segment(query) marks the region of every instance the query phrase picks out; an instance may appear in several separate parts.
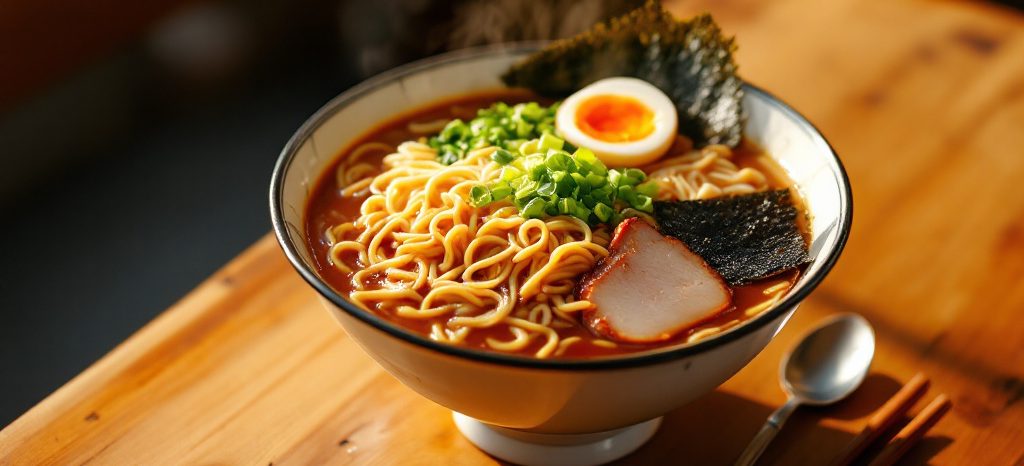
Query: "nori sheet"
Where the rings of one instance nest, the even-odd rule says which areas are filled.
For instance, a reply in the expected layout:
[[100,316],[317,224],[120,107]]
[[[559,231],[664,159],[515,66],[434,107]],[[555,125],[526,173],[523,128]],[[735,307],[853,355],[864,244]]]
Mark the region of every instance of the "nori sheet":
[[700,200],[682,201],[655,201],[654,214],[662,233],[680,239],[712,266],[731,285],[745,284],[810,262],[807,243],[796,222],[798,212],[787,189],[778,190]]
[[745,114],[742,107],[743,89],[732,54],[736,47],[733,38],[726,38],[709,14],[698,15],[686,21],[678,21],[656,1],[649,1],[641,8],[621,17],[602,23],[575,37],[554,42],[521,63],[514,65],[502,78],[508,86],[526,87],[544,96],[562,98],[599,79],[616,76],[636,77],[649,82],[665,92],[675,104],[679,119],[679,133],[691,138],[696,145],[717,144],[735,146],[740,142]]

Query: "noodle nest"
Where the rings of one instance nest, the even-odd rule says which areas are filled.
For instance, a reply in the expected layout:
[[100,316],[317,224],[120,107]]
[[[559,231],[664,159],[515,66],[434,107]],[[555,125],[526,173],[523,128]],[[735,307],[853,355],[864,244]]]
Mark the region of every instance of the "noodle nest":
[[[532,219],[521,218],[515,206],[505,200],[477,208],[467,202],[471,187],[498,179],[501,167],[490,159],[495,147],[476,149],[451,166],[438,163],[436,151],[421,142],[407,141],[394,148],[376,141],[360,145],[338,167],[337,182],[343,196],[364,198],[357,218],[329,227],[324,236],[330,245],[328,262],[351,278],[350,299],[365,309],[429,322],[429,337],[442,343],[465,344],[476,331],[488,329],[481,341],[490,349],[506,352],[529,352],[539,358],[563,355],[572,345],[589,344],[607,349],[616,343],[593,336],[561,336],[559,330],[580,326],[578,314],[592,307],[590,302],[575,299],[574,292],[579,277],[608,255],[609,231],[605,226],[593,228],[577,218],[566,216]],[[727,146],[709,146],[699,150],[681,150],[644,170],[659,184],[658,199],[698,199],[764,190],[769,186],[765,175],[756,169],[737,167]],[[762,312],[776,302],[787,290],[784,282],[766,289],[767,300],[743,312]],[[699,327],[687,338],[690,342],[709,337],[740,323],[737,319],[724,325]],[[367,153],[391,152],[383,158],[382,167],[367,161]]]

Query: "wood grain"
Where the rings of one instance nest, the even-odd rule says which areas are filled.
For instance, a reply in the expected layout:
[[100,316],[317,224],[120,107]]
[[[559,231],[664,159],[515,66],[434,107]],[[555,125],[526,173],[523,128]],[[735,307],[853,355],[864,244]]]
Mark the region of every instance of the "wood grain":
[[[760,356],[716,391],[668,416],[658,436],[622,464],[729,464],[784,396],[776,381],[778,361],[802,331],[830,313],[859,312],[875,325],[880,340],[871,376],[849,401],[826,409],[800,409],[767,451],[760,464],[824,464],[851,440],[875,410],[916,371],[926,372],[934,384],[929,395],[949,393],[955,408],[903,459],[910,464],[1014,464],[1024,460],[1024,329],[1024,201],[1024,18],[1008,10],[967,2],[913,2],[705,0],[673,4],[680,16],[710,10],[741,45],[738,57],[743,75],[789,102],[818,125],[840,153],[853,181],[856,212],[851,242],[836,269]],[[495,460],[475,449],[455,431],[447,411],[398,384],[360,351],[318,303],[314,293],[292,271],[269,236],[222,269],[183,300],[0,433],[0,464],[476,464],[495,464]]]

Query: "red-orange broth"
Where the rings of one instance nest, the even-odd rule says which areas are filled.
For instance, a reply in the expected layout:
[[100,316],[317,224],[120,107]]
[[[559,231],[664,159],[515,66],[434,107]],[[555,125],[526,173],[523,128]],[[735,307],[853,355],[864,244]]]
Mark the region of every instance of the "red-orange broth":
[[[316,183],[305,212],[306,242],[312,253],[316,269],[327,284],[346,297],[353,289],[352,274],[343,272],[330,264],[328,258],[329,244],[323,233],[330,227],[356,218],[365,196],[355,197],[343,197],[334,175],[339,164],[353,149],[366,142],[382,142],[392,146],[422,137],[411,132],[407,127],[410,122],[421,122],[452,118],[460,118],[467,121],[476,116],[476,111],[497,102],[517,103],[535,100],[547,105],[551,103],[525,91],[513,90],[501,90],[493,92],[474,94],[433,104],[382,123],[344,149]],[[785,280],[792,286],[799,275],[800,270],[791,270],[748,285],[733,286],[733,306],[710,320],[702,323],[700,327],[719,325],[735,320],[748,320],[741,311],[766,300],[764,290]],[[551,357],[561,359],[588,358],[631,353],[662,347],[682,344],[694,330],[681,333],[666,341],[648,344],[619,343],[613,348],[589,344],[570,345],[563,354]],[[758,169],[768,177],[770,186],[777,189],[792,186],[784,171],[759,148],[747,140],[734,150],[732,160],[738,167],[752,167]],[[390,311],[376,308],[375,312],[389,321],[427,337],[434,322],[446,320],[444,316],[433,319],[414,319],[399,317]],[[487,338],[508,339],[508,327],[475,328],[461,345],[494,352],[485,342]],[[595,337],[582,323],[573,327],[556,329],[561,339],[579,335],[585,339]],[[535,338],[528,346],[516,353],[533,356],[544,343],[544,338]],[[386,153],[378,151],[363,158],[379,163]],[[806,220],[801,217],[797,223],[806,232]],[[792,190],[799,208],[801,203],[796,191]]]

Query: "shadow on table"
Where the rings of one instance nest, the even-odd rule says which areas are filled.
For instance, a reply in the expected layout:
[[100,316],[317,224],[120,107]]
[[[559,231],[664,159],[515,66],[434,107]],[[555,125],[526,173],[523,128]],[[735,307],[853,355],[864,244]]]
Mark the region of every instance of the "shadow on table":
[[[732,464],[776,407],[762,404],[719,389],[693,402],[666,415],[662,427],[651,441],[639,450],[615,464],[668,464],[723,465]],[[761,458],[758,464],[816,465],[829,464],[837,453],[853,439],[853,433],[821,425],[820,421],[825,418],[849,420],[868,417],[901,387],[901,383],[887,375],[871,374],[850,398],[834,406],[817,408],[801,408],[792,416]],[[926,437],[907,454],[901,464],[925,464],[953,441],[946,437]],[[882,445],[873,445],[865,458],[872,458]]]
[[[768,406],[719,389],[665,415],[661,428],[650,441],[634,453],[612,464],[625,465],[676,464],[681,465],[731,465],[777,406]],[[823,419],[855,420],[868,418],[899,390],[903,383],[887,375],[872,373],[866,377],[860,388],[847,399],[833,406],[801,408],[795,412],[759,460],[758,465],[828,465],[835,459],[835,455],[853,439],[856,434],[820,424]],[[926,436],[901,459],[900,464],[926,465],[954,440],[944,436]],[[906,422],[899,422],[865,451],[853,466],[866,465],[884,447],[884,440],[892,437]],[[501,465],[511,464],[495,459]]]

